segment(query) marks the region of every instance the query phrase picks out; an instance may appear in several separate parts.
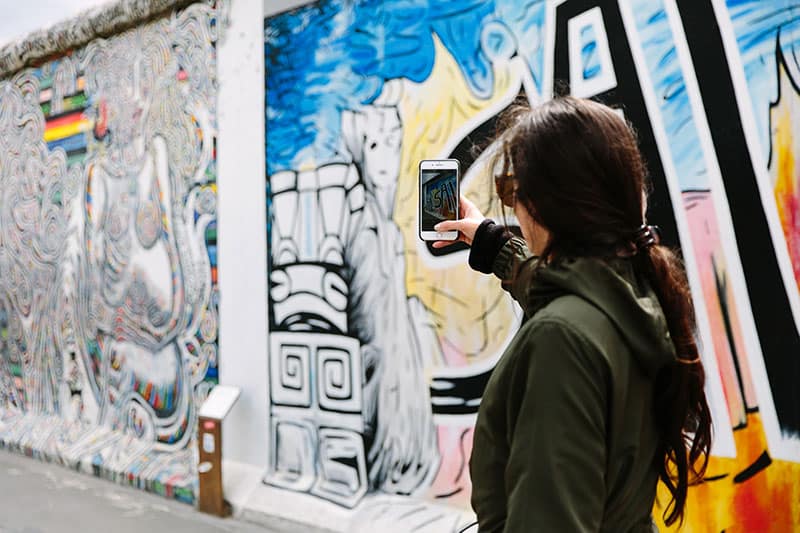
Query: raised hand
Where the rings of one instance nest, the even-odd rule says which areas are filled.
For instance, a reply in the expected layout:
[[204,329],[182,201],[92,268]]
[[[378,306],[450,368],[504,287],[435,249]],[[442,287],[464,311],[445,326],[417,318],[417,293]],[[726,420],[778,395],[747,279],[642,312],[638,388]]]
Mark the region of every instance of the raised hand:
[[457,240],[451,241],[436,241],[431,245],[435,248],[442,248],[453,244],[459,241],[471,246],[476,230],[485,217],[480,211],[477,206],[462,195],[459,201],[459,220],[444,221],[438,224],[434,227],[435,231],[440,232],[451,231],[455,230],[459,232]]

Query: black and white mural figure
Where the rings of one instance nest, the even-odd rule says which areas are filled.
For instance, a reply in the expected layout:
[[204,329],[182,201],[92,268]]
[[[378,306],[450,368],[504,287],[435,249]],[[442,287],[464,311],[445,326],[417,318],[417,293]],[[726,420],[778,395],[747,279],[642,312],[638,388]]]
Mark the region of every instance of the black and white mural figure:
[[[422,326],[423,309],[417,301],[410,302],[404,290],[405,270],[402,235],[392,219],[403,127],[389,90],[384,98],[356,112],[342,113],[342,149],[351,162],[330,164],[311,171],[277,173],[271,180],[273,218],[272,235],[271,295],[273,300],[270,362],[273,438],[270,483],[313,493],[352,506],[369,489],[411,495],[436,473],[438,454],[417,329]],[[303,408],[304,423],[283,419],[282,414],[299,414],[295,408]]]

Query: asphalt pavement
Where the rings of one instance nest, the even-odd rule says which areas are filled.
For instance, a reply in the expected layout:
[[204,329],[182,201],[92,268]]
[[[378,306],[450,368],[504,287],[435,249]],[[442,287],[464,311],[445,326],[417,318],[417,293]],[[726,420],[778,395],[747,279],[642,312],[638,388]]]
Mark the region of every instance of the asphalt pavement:
[[231,519],[222,519],[201,513],[192,506],[71,470],[62,466],[46,463],[0,449],[0,533],[106,533],[220,533],[224,532],[261,533],[277,533],[277,531]]

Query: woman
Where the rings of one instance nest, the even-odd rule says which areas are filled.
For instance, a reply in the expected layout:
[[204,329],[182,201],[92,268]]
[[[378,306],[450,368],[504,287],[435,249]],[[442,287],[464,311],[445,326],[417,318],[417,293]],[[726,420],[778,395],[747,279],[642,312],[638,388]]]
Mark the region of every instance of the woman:
[[475,430],[470,470],[473,484],[472,502],[482,532],[640,532],[657,530],[651,518],[659,478],[672,494],[663,516],[667,525],[683,519],[688,485],[703,478],[711,439],[711,419],[704,392],[704,373],[693,334],[694,318],[688,287],[678,257],[660,244],[657,228],[646,225],[646,169],[633,131],[614,110],[592,101],[563,96],[533,109],[519,108],[511,112],[492,167],[504,169],[495,182],[502,203],[514,210],[524,241],[484,217],[474,205],[462,197],[462,219],[438,224],[437,231],[459,230],[461,240],[471,245],[469,264],[478,271],[496,274],[525,312],[525,321],[496,367],[484,393]]

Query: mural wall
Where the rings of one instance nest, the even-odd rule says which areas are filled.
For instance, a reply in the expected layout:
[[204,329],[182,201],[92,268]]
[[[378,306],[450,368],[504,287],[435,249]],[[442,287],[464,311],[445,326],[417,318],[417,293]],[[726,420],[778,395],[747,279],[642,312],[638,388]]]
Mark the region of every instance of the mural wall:
[[[535,106],[568,82],[570,93],[618,105],[638,129],[654,183],[650,219],[662,226],[669,242],[682,247],[692,287],[717,436],[707,483],[692,490],[685,531],[787,531],[800,527],[800,324],[798,195],[800,128],[800,1],[790,0],[716,0],[546,1],[374,2],[322,0],[265,20],[270,400],[269,469],[265,483],[349,508],[363,527],[385,524],[428,531],[458,530],[458,521],[434,516],[424,501],[466,509],[471,488],[467,469],[474,418],[486,377],[521,321],[516,308],[493,279],[469,271],[464,249],[438,253],[417,238],[417,163],[424,158],[457,157],[465,170],[461,189],[486,212],[498,217],[483,157],[475,157],[469,148],[486,140],[494,128],[494,117],[520,95]],[[376,510],[372,502],[414,495],[415,508]]]
[[194,501],[196,476],[192,448],[198,405],[217,381],[216,195],[215,146],[216,80],[215,49],[223,3],[196,4],[107,39],[99,39],[32,68],[24,68],[0,81],[0,406],[0,446],[190,502]]

